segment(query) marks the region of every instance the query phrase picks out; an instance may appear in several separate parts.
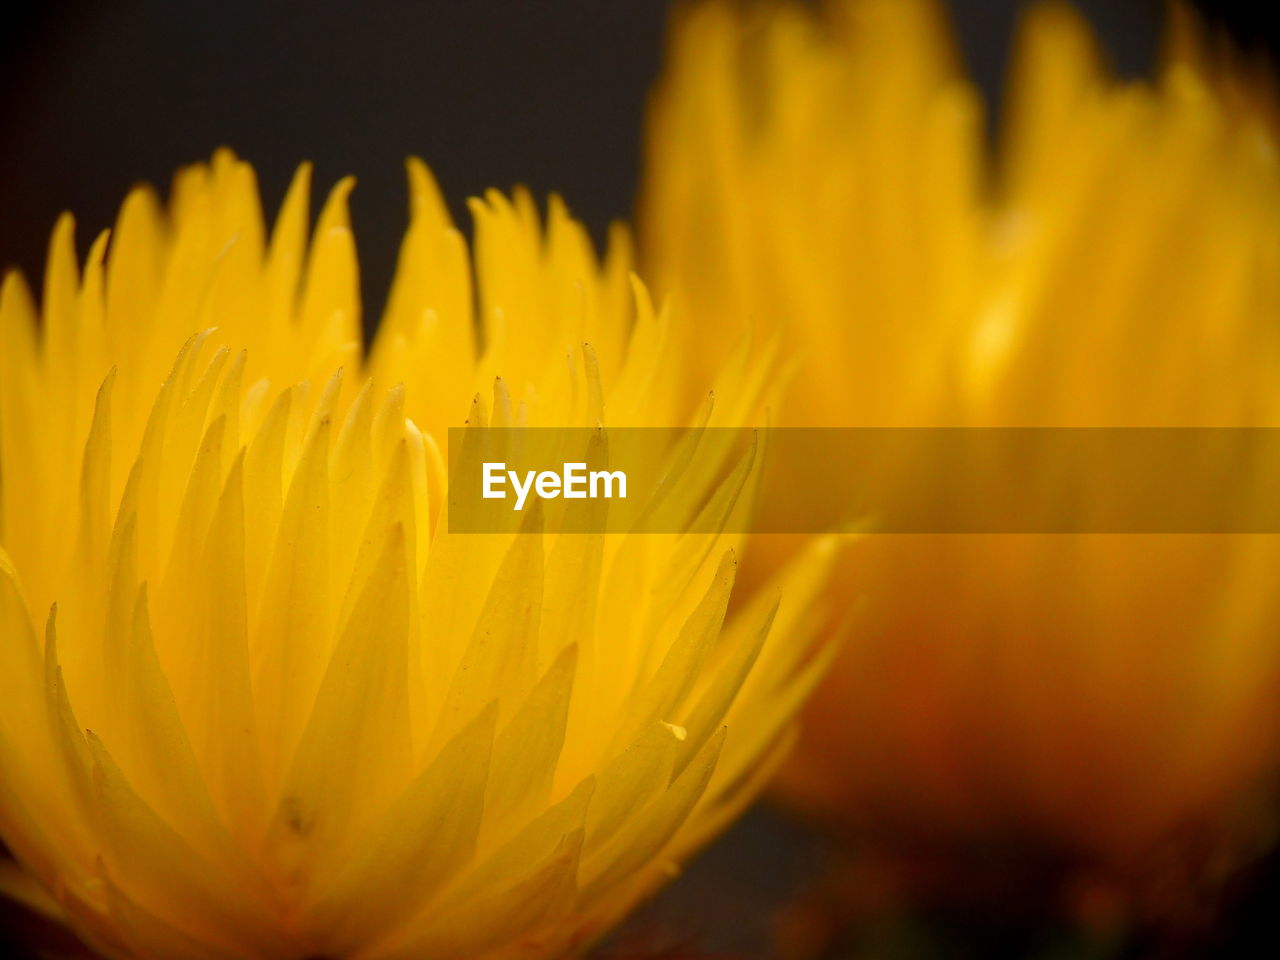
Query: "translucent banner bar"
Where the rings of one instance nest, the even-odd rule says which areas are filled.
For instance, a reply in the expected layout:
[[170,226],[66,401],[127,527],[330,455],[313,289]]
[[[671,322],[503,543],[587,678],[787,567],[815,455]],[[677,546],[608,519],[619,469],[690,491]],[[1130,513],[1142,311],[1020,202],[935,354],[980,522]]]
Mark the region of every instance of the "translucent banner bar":
[[806,533],[857,531],[875,533],[1280,533],[1280,430],[1267,428],[842,428],[702,429],[628,428],[461,428],[449,431],[448,530],[465,534],[545,529],[571,533],[681,533],[685,532]]

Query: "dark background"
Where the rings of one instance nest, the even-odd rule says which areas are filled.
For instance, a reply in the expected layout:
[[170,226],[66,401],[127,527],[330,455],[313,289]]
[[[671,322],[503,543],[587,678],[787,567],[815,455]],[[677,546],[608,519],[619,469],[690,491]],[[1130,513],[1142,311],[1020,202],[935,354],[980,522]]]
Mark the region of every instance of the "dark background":
[[[431,164],[463,225],[465,198],[491,186],[529,185],[537,194],[560,191],[598,239],[611,219],[629,216],[636,187],[644,97],[659,68],[667,4],[661,0],[453,0],[442,2],[300,0],[85,0],[31,6],[7,13],[0,29],[0,266],[17,265],[38,279],[49,232],[60,210],[76,212],[82,253],[95,232],[110,225],[128,187],[141,179],[165,186],[173,170],[226,144],[256,165],[270,216],[299,160],[315,161],[317,194],[348,172],[360,180],[352,202],[368,317],[377,318],[406,218],[402,159],[416,153]],[[738,957],[759,956],[771,909],[820,870],[825,854],[817,839],[775,813],[761,808],[694,864],[688,876],[635,918],[606,954],[617,957],[683,942]],[[1161,0],[1079,0],[1121,74],[1140,74],[1152,64]],[[957,29],[972,71],[995,103],[1019,0],[952,0]],[[1211,955],[1280,956],[1275,910],[1280,903],[1276,865],[1233,908]],[[1201,2],[1245,43],[1275,50],[1277,36],[1267,25],[1269,2]],[[979,933],[956,956],[1025,956],[1025,944]],[[0,904],[0,956],[16,956],[6,938],[17,914]]]
[[[405,217],[402,159],[413,152],[432,165],[463,224],[465,198],[491,186],[529,185],[538,195],[559,190],[599,238],[610,219],[629,216],[638,169],[645,94],[658,70],[667,4],[662,0],[457,0],[426,2],[359,0],[66,0],[8,13],[0,38],[0,265],[18,264],[31,278],[40,275],[47,236],[58,213],[69,208],[78,216],[82,252],[97,231],[110,225],[124,192],[139,179],[165,186],[176,166],[206,158],[217,145],[229,145],[257,166],[268,212],[273,212],[298,161],[315,161],[317,193],[349,172],[360,180],[352,202],[370,318],[384,297]],[[952,0],[957,26],[973,71],[989,95],[998,89],[1018,0]],[[1121,72],[1133,75],[1150,65],[1160,0],[1081,0]],[[1256,35],[1267,3],[1214,4],[1246,35]]]

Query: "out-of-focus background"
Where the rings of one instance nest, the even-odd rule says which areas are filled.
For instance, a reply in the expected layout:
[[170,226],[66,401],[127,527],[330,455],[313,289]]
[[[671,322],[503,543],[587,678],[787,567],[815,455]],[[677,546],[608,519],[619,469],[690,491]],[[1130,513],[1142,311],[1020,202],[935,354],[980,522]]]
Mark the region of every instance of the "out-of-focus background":
[[[368,327],[376,323],[406,219],[402,159],[416,153],[432,166],[464,227],[465,198],[492,186],[528,185],[538,196],[560,191],[599,240],[609,221],[630,216],[637,181],[644,100],[659,68],[668,4],[662,0],[183,0],[73,0],[27,5],[7,13],[0,34],[0,259],[38,279],[49,232],[60,210],[75,211],[82,254],[96,232],[109,226],[128,187],[143,179],[164,187],[173,170],[227,144],[256,165],[268,211],[275,209],[299,160],[314,160],[318,191],[350,172],[360,181],[352,200]],[[829,856],[817,836],[765,806],[750,814],[603,949],[617,959],[684,950],[701,956],[769,957],[768,933],[783,906],[820,875]],[[1068,930],[1059,937],[961,914],[863,932],[847,956],[1083,956]],[[1210,949],[1213,956],[1280,956],[1280,935],[1272,917],[1280,903],[1280,869],[1273,862],[1245,878]],[[971,70],[995,109],[1020,0],[951,0],[954,22]],[[1141,74],[1153,62],[1162,10],[1161,0],[1076,0],[1096,28],[1119,74]],[[1198,4],[1249,46],[1278,47],[1270,3],[1204,1]],[[18,955],[8,941],[17,913],[0,903],[0,956]],[[1143,944],[1123,944],[1105,956],[1141,954]]]
[[[140,179],[164,186],[177,166],[207,157],[217,145],[229,145],[256,165],[268,211],[277,204],[298,161],[314,160],[318,190],[351,172],[359,179],[352,206],[370,323],[388,285],[405,216],[402,159],[419,154],[433,167],[463,224],[466,198],[487,188],[525,183],[539,195],[558,190],[599,238],[610,219],[629,216],[637,178],[644,99],[660,65],[667,0],[185,0],[64,0],[26,4],[6,15],[0,37],[0,262],[39,275],[49,230],[60,210],[76,212],[82,252],[97,231],[109,226],[127,189]],[[997,93],[1020,0],[951,0],[956,26],[973,73],[990,96]],[[1080,0],[1122,74],[1141,73],[1154,55],[1161,0]],[[1206,1],[1246,37],[1261,38],[1270,4]]]

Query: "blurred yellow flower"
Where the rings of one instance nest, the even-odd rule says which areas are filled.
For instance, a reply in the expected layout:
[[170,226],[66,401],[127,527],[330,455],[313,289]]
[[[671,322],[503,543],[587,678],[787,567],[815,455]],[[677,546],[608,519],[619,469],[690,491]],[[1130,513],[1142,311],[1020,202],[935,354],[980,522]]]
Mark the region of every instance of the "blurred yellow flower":
[[[1052,2],[1030,7],[1023,23],[998,149],[989,154],[980,100],[961,70],[940,9],[928,0],[832,0],[815,11],[797,3],[707,0],[677,16],[665,75],[652,103],[640,240],[649,279],[699,322],[688,328],[706,365],[749,327],[781,331],[798,367],[777,418],[783,425],[866,426],[1280,426],[1280,174],[1271,91],[1202,53],[1195,26],[1178,21],[1157,82],[1120,82],[1107,75],[1087,28],[1068,5]],[[1280,643],[1280,545],[1267,536],[869,536],[850,550],[835,594],[865,602],[850,643],[809,709],[800,749],[783,782],[793,799],[845,831],[951,849],[989,839],[1032,856],[1069,857],[1111,870],[1139,871],[1182,831],[1204,828],[1275,764]],[[807,495],[839,498],[842,490],[797,477]],[[1244,498],[1255,478],[1244,476],[1223,496]]]
[[[178,175],[167,211],[146,187],[128,196],[113,233],[97,238],[80,275],[68,217],[55,228],[40,311],[20,276],[8,275],[0,302],[0,835],[29,873],[0,873],[0,887],[65,919],[95,950],[117,957],[542,957],[580,951],[744,806],[777,762],[793,712],[822,665],[797,619],[822,570],[822,550],[787,576],[788,605],[765,593],[724,623],[736,567],[726,536],[450,535],[443,524],[442,430],[460,424],[638,425],[683,422],[667,318],[630,279],[626,237],[618,233],[601,265],[583,229],[553,199],[544,226],[526,193],[475,200],[475,253],[452,224],[426,167],[410,163],[412,215],[385,321],[367,364],[362,359],[356,261],[343,181],[331,194],[308,243],[309,169],[299,170],[268,240],[251,167],[224,151]],[[746,349],[722,384],[722,415],[740,418],[763,361]]]

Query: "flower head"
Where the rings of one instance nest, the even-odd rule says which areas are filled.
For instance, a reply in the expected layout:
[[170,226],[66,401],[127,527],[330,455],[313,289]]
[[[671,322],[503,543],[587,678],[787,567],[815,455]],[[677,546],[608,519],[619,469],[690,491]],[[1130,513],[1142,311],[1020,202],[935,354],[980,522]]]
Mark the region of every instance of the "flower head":
[[[251,168],[225,151],[179,175],[167,210],[145,187],[128,196],[114,231],[96,240],[80,274],[67,217],[55,229],[39,315],[20,276],[8,276],[0,303],[0,577],[0,835],[77,931],[104,955],[148,957],[539,957],[571,952],[589,942],[742,808],[780,753],[789,716],[819,668],[809,644],[766,642],[772,631],[798,634],[797,608],[763,595],[725,623],[736,556],[726,536],[560,535],[536,514],[522,535],[450,535],[444,522],[443,429],[465,422],[604,426],[682,421],[671,377],[669,319],[630,276],[624,236],[599,264],[583,229],[553,200],[544,226],[526,193],[476,200],[474,254],[452,224],[426,167],[409,164],[413,213],[387,315],[368,360],[361,356],[356,256],[346,211],[349,180],[334,188],[308,241],[308,168],[299,171],[268,239]],[[793,573],[792,597],[802,603],[822,562]]]
[[[653,281],[698,316],[704,357],[749,322],[783,331],[800,368],[779,413],[783,424],[871,426],[1276,426],[1280,424],[1280,163],[1269,97],[1234,70],[1210,73],[1186,24],[1155,83],[1112,80],[1077,14],[1056,1],[1031,7],[1024,23],[998,149],[987,150],[980,100],[961,71],[936,5],[926,0],[833,0],[816,12],[793,3],[711,3],[694,5],[677,20],[667,73],[652,108],[641,250]],[[1271,586],[1280,558],[1271,536],[869,536],[849,552],[841,594],[866,598],[851,642],[808,710],[800,749],[785,781],[796,799],[836,824],[971,848],[975,838],[1132,869],[1181,830],[1217,818],[1273,762],[1274,694],[1280,663],[1280,607]],[[1256,494],[1257,477],[1242,474],[1230,498]],[[880,479],[888,492],[906,478],[892,471]],[[1057,507],[1081,491],[1056,490]]]

